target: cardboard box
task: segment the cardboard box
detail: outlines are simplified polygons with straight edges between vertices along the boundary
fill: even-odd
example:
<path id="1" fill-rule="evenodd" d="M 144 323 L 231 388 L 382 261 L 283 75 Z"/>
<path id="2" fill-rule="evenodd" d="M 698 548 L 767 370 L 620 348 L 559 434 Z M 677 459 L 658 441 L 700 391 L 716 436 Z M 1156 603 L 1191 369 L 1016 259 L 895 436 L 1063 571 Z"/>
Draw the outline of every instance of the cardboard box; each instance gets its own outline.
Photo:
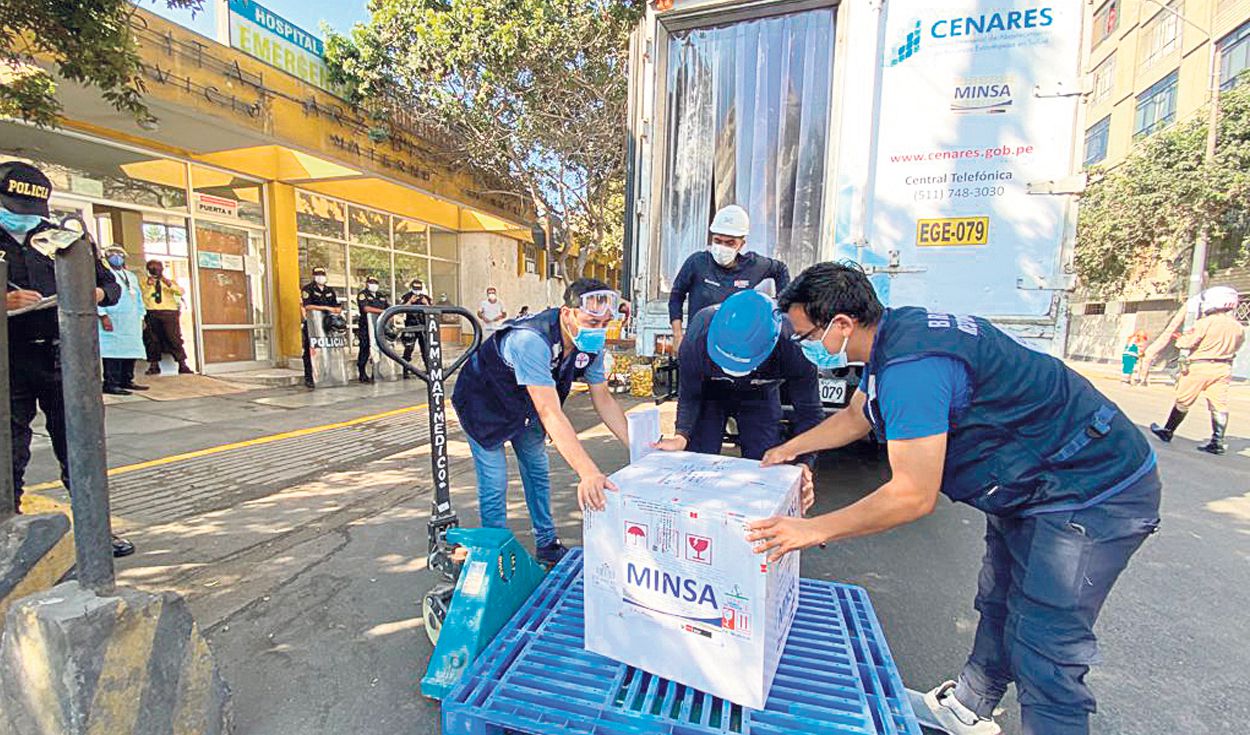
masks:
<path id="1" fill-rule="evenodd" d="M 655 452 L 610 476 L 620 492 L 609 492 L 606 510 L 587 513 L 584 520 L 585 648 L 653 674 L 753 709 L 763 709 L 797 607 L 799 556 L 796 552 L 771 565 L 746 542 L 746 523 L 775 515 L 799 515 L 801 472 L 796 466 L 762 468 L 757 461 L 685 452 Z"/>

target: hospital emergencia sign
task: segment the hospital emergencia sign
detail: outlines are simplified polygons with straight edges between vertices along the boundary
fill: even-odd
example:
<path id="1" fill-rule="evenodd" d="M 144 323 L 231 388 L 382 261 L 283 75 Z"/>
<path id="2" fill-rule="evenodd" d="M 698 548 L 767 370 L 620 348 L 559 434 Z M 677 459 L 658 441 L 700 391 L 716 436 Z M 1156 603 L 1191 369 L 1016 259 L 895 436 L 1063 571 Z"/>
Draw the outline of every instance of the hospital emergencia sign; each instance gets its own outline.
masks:
<path id="1" fill-rule="evenodd" d="M 227 0 L 229 45 L 247 54 L 324 90 L 338 94 L 338 90 L 330 83 L 324 57 L 324 43 L 320 38 L 292 23 L 253 0 Z"/>
<path id="2" fill-rule="evenodd" d="M 1069 90 L 1078 79 L 1082 3 L 1077 0 L 982 2 L 975 0 L 892 0 L 887 4 L 886 51 L 881 63 L 882 88 L 872 248 L 879 252 L 899 251 L 902 264 L 924 270 L 891 279 L 891 301 L 942 309 L 946 304 L 966 304 L 970 288 L 974 288 L 981 313 L 999 316 L 1045 314 L 1050 307 L 1051 292 L 1018 288 L 1017 279 L 1029 285 L 1054 279 L 1064 237 L 1066 205 L 1065 197 L 1027 194 L 1028 183 L 1061 179 L 1071 174 L 1077 98 L 1044 93 L 1062 83 Z M 970 285 L 966 276 L 975 263 L 978 283 Z"/>

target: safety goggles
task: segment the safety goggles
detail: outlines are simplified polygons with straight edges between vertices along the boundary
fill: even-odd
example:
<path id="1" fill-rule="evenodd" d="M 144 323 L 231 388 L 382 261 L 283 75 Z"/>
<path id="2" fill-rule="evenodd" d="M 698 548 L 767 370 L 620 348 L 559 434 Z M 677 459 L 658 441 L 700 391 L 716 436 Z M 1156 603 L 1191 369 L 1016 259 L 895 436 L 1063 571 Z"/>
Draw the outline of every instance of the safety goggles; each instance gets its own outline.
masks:
<path id="1" fill-rule="evenodd" d="M 585 293 L 580 296 L 580 302 L 578 309 L 589 316 L 597 318 L 615 316 L 619 303 L 619 294 L 612 290 L 599 290 Z"/>

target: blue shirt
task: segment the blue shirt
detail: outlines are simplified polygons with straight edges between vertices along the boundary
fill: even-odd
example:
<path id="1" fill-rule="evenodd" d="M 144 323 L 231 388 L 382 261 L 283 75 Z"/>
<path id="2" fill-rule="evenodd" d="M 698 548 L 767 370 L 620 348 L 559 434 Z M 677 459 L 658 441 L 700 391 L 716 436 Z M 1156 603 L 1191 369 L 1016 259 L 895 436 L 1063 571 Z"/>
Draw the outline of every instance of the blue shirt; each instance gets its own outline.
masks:
<path id="1" fill-rule="evenodd" d="M 689 299 L 688 313 L 691 318 L 705 307 L 721 303 L 736 291 L 753 288 L 768 277 L 774 279 L 777 295 L 790 283 L 788 267 L 780 261 L 752 252 L 740 252 L 738 258 L 730 268 L 725 268 L 717 264 L 706 249 L 691 254 L 683 264 L 675 278 L 669 298 L 669 322 L 682 320 L 684 306 Z"/>
<path id="2" fill-rule="evenodd" d="M 504 360 L 515 372 L 518 385 L 541 386 L 556 387 L 556 382 L 552 374 L 551 350 L 541 335 L 528 329 L 515 329 L 505 334 L 501 348 L 501 353 Z M 585 371 L 585 381 L 592 385 L 606 383 L 606 373 L 604 365 L 604 357 L 602 353 L 595 355 Z"/>
<path id="3" fill-rule="evenodd" d="M 878 403 L 886 430 L 886 440 L 907 440 L 947 433 L 950 429 L 952 418 L 957 416 L 970 405 L 970 382 L 967 367 L 955 358 L 943 356 L 927 356 L 887 366 L 881 373 L 877 391 Z M 867 394 L 867 387 L 861 382 L 860 390 Z"/>

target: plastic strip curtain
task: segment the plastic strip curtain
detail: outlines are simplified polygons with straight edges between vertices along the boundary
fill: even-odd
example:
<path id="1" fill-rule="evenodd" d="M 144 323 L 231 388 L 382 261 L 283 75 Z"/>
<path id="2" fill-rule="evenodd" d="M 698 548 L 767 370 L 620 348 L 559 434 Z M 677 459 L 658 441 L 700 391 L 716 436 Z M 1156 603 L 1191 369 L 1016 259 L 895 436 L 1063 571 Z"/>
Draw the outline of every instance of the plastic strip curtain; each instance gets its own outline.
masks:
<path id="1" fill-rule="evenodd" d="M 823 9 L 677 33 L 670 40 L 667 92 L 669 106 L 664 217 L 662 225 L 662 288 L 667 291 L 683 261 L 692 253 L 707 246 L 707 225 L 716 208 L 735 202 L 747 208 L 752 222 L 747 248 L 784 260 L 794 272 L 817 261 L 824 194 L 827 130 L 831 112 L 831 85 L 834 21 L 832 9 Z"/>

